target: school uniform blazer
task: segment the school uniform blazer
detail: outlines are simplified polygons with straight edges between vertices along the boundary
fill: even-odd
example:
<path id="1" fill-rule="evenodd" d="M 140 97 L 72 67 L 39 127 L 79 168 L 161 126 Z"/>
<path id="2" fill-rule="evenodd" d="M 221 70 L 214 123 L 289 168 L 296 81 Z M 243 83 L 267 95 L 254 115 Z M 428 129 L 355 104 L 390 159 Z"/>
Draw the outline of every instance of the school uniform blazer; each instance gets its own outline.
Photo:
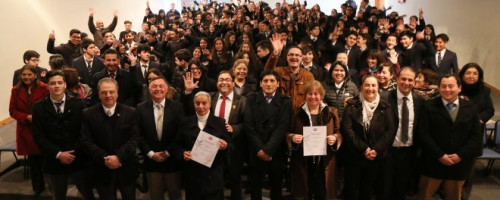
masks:
<path id="1" fill-rule="evenodd" d="M 161 139 L 158 138 L 156 127 L 156 120 L 154 114 L 154 109 L 153 101 L 149 100 L 138 104 L 136 111 L 137 122 L 141 139 L 139 146 L 141 151 L 145 156 L 150 151 L 157 152 L 162 151 L 173 152 L 173 144 L 178 132 L 181 121 L 184 117 L 184 113 L 182 104 L 176 101 L 165 99 L 162 133 Z M 178 171 L 181 169 L 181 160 L 170 155 L 164 162 L 159 163 L 146 156 L 143 164 L 145 171 L 150 171 L 168 173 Z"/>
<path id="2" fill-rule="evenodd" d="M 459 99 L 458 114 L 454 123 L 443 103 L 442 98 L 436 98 L 425 103 L 419 123 L 419 131 L 418 135 L 423 148 L 422 163 L 422 174 L 432 178 L 450 180 L 465 180 L 468 176 L 476 158 L 482 154 L 482 135 L 480 129 L 477 107 L 472 103 L 468 101 Z M 456 154 L 463 160 L 459 163 L 451 166 L 446 166 L 437 161 L 445 154 Z"/>
<path id="3" fill-rule="evenodd" d="M 440 66 L 437 66 L 436 59 L 436 51 L 434 50 L 433 54 L 429 55 L 426 60 L 427 68 L 429 68 L 435 71 L 439 76 L 458 73 L 458 70 L 457 57 L 456 53 L 446 48 L 446 52 L 442 56 L 442 60 Z"/>
<path id="4" fill-rule="evenodd" d="M 73 60 L 72 61 L 72 67 L 76 69 L 78 74 L 81 77 L 80 82 L 86 84 L 90 85 L 92 81 L 92 76 L 98 72 L 102 71 L 105 67 L 102 61 L 98 56 L 94 56 L 92 64 L 92 69 L 89 73 L 87 65 L 83 55 Z"/>
<path id="5" fill-rule="evenodd" d="M 41 151 L 43 158 L 43 168 L 45 173 L 52 174 L 62 174 L 71 172 L 83 168 L 87 158 L 81 147 L 80 141 L 81 137 L 81 128 L 82 112 L 85 107 L 84 103 L 81 99 L 67 95 L 64 104 L 64 112 L 61 114 L 56 113 L 56 110 L 51 100 L 48 96 L 34 106 L 33 113 L 33 132 L 35 141 Z M 57 154 L 64 151 L 69 151 L 74 150 L 75 160 L 69 165 L 61 164 L 59 159 L 56 158 Z"/>

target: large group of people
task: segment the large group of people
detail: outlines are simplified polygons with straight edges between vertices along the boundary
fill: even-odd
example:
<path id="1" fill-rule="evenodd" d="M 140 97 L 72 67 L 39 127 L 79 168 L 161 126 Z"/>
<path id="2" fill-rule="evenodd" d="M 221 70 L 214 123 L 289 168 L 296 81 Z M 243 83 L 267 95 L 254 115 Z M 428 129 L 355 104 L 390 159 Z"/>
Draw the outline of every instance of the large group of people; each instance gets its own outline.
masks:
<path id="1" fill-rule="evenodd" d="M 241 199 L 245 186 L 252 199 L 262 199 L 264 185 L 268 185 L 271 199 L 283 199 L 283 187 L 288 190 L 292 199 L 405 199 L 410 196 L 424 200 L 440 194 L 443 199 L 467 199 L 471 188 L 470 178 L 475 158 L 481 155 L 483 126 L 494 114 L 489 88 L 484 84 L 482 67 L 475 63 L 468 63 L 460 69 L 457 65 L 457 55 L 446 47 L 450 38 L 445 34 L 436 34 L 432 25 L 426 24 L 422 10 L 408 19 L 389 8 L 372 7 L 369 0 L 362 0 L 359 6 L 350 0 L 325 15 L 317 4 L 307 8 L 307 2 L 277 3 L 273 6 L 261 1 L 231 1 L 225 4 L 206 0 L 184 5 L 180 13 L 173 3 L 170 9 L 154 13 L 147 2 L 140 31 L 132 31 L 132 21 L 124 20 L 125 31 L 114 33 L 119 17 L 115 10 L 112 23 L 105 28 L 103 21 L 94 19 L 95 9 L 89 9 L 88 34 L 75 28 L 70 31 L 68 42 L 55 47 L 55 33 L 48 34 L 47 51 L 52 54 L 49 60 L 50 71 L 39 66 L 40 53 L 29 49 L 23 56 L 24 66 L 15 72 L 9 110 L 11 115 L 17 122 L 17 154 L 28 156 L 34 193 L 36 197 L 45 190 L 45 178 L 49 183 L 53 199 L 65 199 L 69 177 L 73 180 L 83 198 L 92 200 L 96 189 L 100 199 L 113 200 L 118 189 L 122 199 L 135 199 L 137 182 L 155 200 L 168 199 L 224 199 L 224 187 L 230 188 L 230 199 Z M 203 164 L 192 151 L 202 133 L 218 139 L 218 150 L 210 165 Z M 319 142 L 312 146 L 325 146 L 326 150 L 321 155 L 309 155 L 311 136 L 310 126 L 322 130 Z"/>

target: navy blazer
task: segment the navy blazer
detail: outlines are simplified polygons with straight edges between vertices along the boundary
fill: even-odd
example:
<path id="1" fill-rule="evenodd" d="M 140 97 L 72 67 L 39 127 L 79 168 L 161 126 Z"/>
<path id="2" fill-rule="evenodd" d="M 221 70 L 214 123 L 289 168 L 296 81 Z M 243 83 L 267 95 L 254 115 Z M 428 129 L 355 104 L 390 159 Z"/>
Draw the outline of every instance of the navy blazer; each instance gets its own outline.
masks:
<path id="1" fill-rule="evenodd" d="M 439 77 L 445 75 L 458 73 L 458 71 L 457 56 L 455 52 L 451 51 L 447 48 L 446 51 L 444 55 L 442 55 L 442 60 L 440 66 L 437 66 L 436 59 L 436 51 L 435 51 L 430 55 L 427 58 L 426 62 L 427 68 L 429 68 L 435 71 Z"/>
<path id="2" fill-rule="evenodd" d="M 76 69 L 78 74 L 81 77 L 80 82 L 86 84 L 90 85 L 92 81 L 92 76 L 98 72 L 102 71 L 105 67 L 102 61 L 102 59 L 97 56 L 94 56 L 92 64 L 92 69 L 89 73 L 88 69 L 87 64 L 85 60 L 83 55 L 79 57 L 72 60 L 72 67 Z"/>
<path id="3" fill-rule="evenodd" d="M 150 151 L 156 152 L 163 151 L 173 152 L 173 143 L 177 135 L 181 121 L 184 116 L 184 113 L 182 104 L 176 101 L 165 99 L 164 113 L 162 134 L 161 141 L 158 137 L 156 129 L 156 120 L 154 116 L 154 106 L 152 100 L 145 101 L 137 105 L 136 114 L 139 131 L 141 138 L 139 145 L 141 151 L 145 156 Z M 159 163 L 146 156 L 143 164 L 145 171 L 150 171 L 168 173 L 178 171 L 181 169 L 181 161 L 171 155 L 164 162 Z"/>

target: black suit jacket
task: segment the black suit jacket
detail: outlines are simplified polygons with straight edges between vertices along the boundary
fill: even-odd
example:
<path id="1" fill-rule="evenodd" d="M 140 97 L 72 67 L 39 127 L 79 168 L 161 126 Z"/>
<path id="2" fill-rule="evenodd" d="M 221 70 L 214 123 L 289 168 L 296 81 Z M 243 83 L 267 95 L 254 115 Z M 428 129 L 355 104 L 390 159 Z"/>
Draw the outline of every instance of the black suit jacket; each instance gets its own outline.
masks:
<path id="1" fill-rule="evenodd" d="M 86 62 L 83 55 L 72 61 L 72 67 L 77 69 L 78 75 L 81 77 L 80 82 L 86 84 L 90 85 L 92 81 L 92 76 L 98 72 L 102 71 L 105 67 L 101 59 L 96 56 L 94 56 L 92 64 L 92 69 L 90 73 L 88 70 L 87 64 Z"/>
<path id="2" fill-rule="evenodd" d="M 35 141 L 40 149 L 43 157 L 43 168 L 45 173 L 52 174 L 62 174 L 83 168 L 86 160 L 86 156 L 82 151 L 80 143 L 82 112 L 85 107 L 84 103 L 81 99 L 66 95 L 66 99 L 64 105 L 64 110 L 63 114 L 58 114 L 49 96 L 46 97 L 34 106 L 33 111 L 33 132 Z M 68 165 L 61 164 L 59 160 L 55 158 L 59 152 L 70 151 L 74 149 L 75 161 Z"/>
<path id="3" fill-rule="evenodd" d="M 196 191 L 205 194 L 221 190 L 224 188 L 223 169 L 226 157 L 226 150 L 219 150 L 211 167 L 211 169 L 194 161 L 184 161 L 184 171 L 183 175 L 185 179 L 186 189 L 190 191 Z M 179 159 L 183 159 L 183 155 L 184 151 L 191 151 L 200 131 L 198 124 L 198 120 L 196 114 L 183 119 L 180 126 L 179 132 L 175 141 L 176 148 L 174 155 Z M 226 141 L 230 145 L 231 140 L 225 126 L 223 119 L 213 116 L 213 114 L 209 114 L 205 128 L 202 130 L 214 136 Z"/>
<path id="4" fill-rule="evenodd" d="M 451 180 L 464 180 L 469 176 L 470 170 L 476 158 L 482 154 L 482 135 L 480 129 L 477 107 L 470 102 L 462 99 L 459 100 L 458 113 L 455 121 L 453 122 L 451 117 L 443 103 L 442 98 L 436 98 L 425 103 L 419 123 L 419 131 L 418 135 L 423 148 L 422 163 L 422 174 L 432 178 Z M 456 154 L 463 160 L 459 163 L 451 166 L 446 166 L 437 161 L 445 154 Z"/>
<path id="5" fill-rule="evenodd" d="M 418 142 L 416 135 L 418 132 L 417 130 L 418 126 L 418 122 L 421 108 L 422 108 L 424 101 L 422 98 L 414 93 L 412 93 L 413 107 L 414 118 L 413 123 L 413 146 L 417 145 L 417 140 Z M 400 117 L 399 119 L 399 113 L 397 99 L 397 89 L 395 90 L 391 90 L 389 93 L 388 100 L 390 105 L 391 105 L 394 115 L 395 136 L 396 136 L 398 129 Z"/>
<path id="6" fill-rule="evenodd" d="M 349 156 L 351 162 L 356 163 L 360 163 L 366 159 L 364 155 L 365 150 L 369 147 L 377 152 L 376 160 L 379 160 L 385 156 L 389 147 L 392 145 L 396 133 L 395 130 L 394 115 L 391 106 L 385 101 L 381 99 L 372 117 L 369 129 L 365 131 L 363 120 L 363 115 L 362 113 L 363 109 L 361 101 L 358 96 L 347 101 L 347 105 L 345 108 L 341 124 L 341 130 Z"/>
<path id="7" fill-rule="evenodd" d="M 130 72 L 131 76 L 135 79 L 133 80 L 137 82 L 135 83 L 140 86 L 147 85 L 148 83 L 148 81 L 144 76 L 142 71 L 144 70 L 142 67 L 140 62 L 138 60 L 138 64 L 134 67 L 131 67 Z M 148 66 L 148 70 L 152 69 L 153 68 L 160 69 L 160 64 L 159 64 L 155 62 L 149 61 Z"/>
<path id="8" fill-rule="evenodd" d="M 427 68 L 429 68 L 435 71 L 439 77 L 445 75 L 458 73 L 458 70 L 457 57 L 456 53 L 447 49 L 444 55 L 442 55 L 442 60 L 440 66 L 437 66 L 436 59 L 436 55 L 437 53 L 434 49 L 434 52 L 428 55 L 426 61 Z"/>
<path id="9" fill-rule="evenodd" d="M 115 79 L 118 83 L 119 88 L 118 89 L 118 102 L 131 106 L 135 107 L 140 93 L 139 92 L 140 90 L 138 85 L 134 82 L 133 78 L 130 73 L 122 69 L 117 69 Z M 94 91 L 98 91 L 97 89 L 97 85 L 100 79 L 110 76 L 109 75 L 106 68 L 97 73 L 93 75 L 93 80 L 91 86 Z M 98 92 L 94 92 L 92 97 L 93 101 L 99 101 Z M 92 102 L 95 104 L 96 102 Z"/>
<path id="10" fill-rule="evenodd" d="M 263 150 L 264 152 L 272 157 L 276 154 L 284 154 L 285 143 L 284 142 L 286 133 L 289 131 L 292 112 L 292 106 L 291 99 L 282 95 L 278 90 L 276 92 L 270 104 L 267 103 L 265 98 L 263 92 L 257 92 L 248 96 L 244 119 L 245 123 L 245 133 L 247 134 L 250 151 L 255 155 L 259 150 Z"/>
<path id="11" fill-rule="evenodd" d="M 233 90 L 233 97 L 230 114 L 229 115 L 229 119 L 227 123 L 231 125 L 233 129 L 233 133 L 229 134 L 231 135 L 233 140 L 237 140 L 239 141 L 244 140 L 242 135 L 243 131 L 244 117 L 244 112 L 246 105 L 246 97 L 238 95 Z M 214 113 L 218 113 L 219 111 L 215 111 L 216 106 L 220 93 L 218 92 L 213 92 L 215 93 L 211 93 L 211 112 Z"/>
<path id="12" fill-rule="evenodd" d="M 358 71 L 359 73 L 361 66 L 361 53 L 362 53 L 359 47 L 355 45 L 356 46 L 351 47 L 351 50 L 349 51 L 348 58 L 348 65 L 349 69 L 354 69 Z M 339 52 L 347 52 L 345 46 L 342 46 Z"/>
<path id="13" fill-rule="evenodd" d="M 81 140 L 83 149 L 92 160 L 91 173 L 92 178 L 98 183 L 109 183 L 117 179 L 123 184 L 127 184 L 134 183 L 138 175 L 138 162 L 136 158 L 136 154 L 137 146 L 140 140 L 136 117 L 134 108 L 118 103 L 117 103 L 114 114 L 109 118 L 105 113 L 102 104 L 98 104 L 84 110 L 83 115 L 81 133 Z M 117 155 L 122 165 L 122 166 L 113 170 L 105 166 L 103 158 L 109 155 Z"/>
<path id="14" fill-rule="evenodd" d="M 404 48 L 402 48 L 402 50 L 400 54 L 399 53 L 400 58 L 399 58 L 401 66 L 411 66 L 413 69 L 417 71 L 423 67 L 423 65 L 425 58 L 431 54 L 429 41 L 424 40 L 422 41 L 414 41 L 412 47 L 408 49 Z"/>
<path id="15" fill-rule="evenodd" d="M 161 140 L 159 140 L 156 129 L 156 120 L 154 116 L 154 105 L 152 100 L 145 101 L 137 105 L 136 113 L 138 126 L 141 137 L 139 145 L 141 151 L 145 156 L 150 151 L 156 152 L 163 151 L 173 152 L 173 143 L 179 130 L 179 126 L 184 115 L 182 104 L 178 102 L 167 99 L 165 100 L 162 135 Z M 163 162 L 159 163 L 146 156 L 143 164 L 145 171 L 152 171 L 168 173 L 177 171 L 181 169 L 181 161 L 171 155 Z"/>

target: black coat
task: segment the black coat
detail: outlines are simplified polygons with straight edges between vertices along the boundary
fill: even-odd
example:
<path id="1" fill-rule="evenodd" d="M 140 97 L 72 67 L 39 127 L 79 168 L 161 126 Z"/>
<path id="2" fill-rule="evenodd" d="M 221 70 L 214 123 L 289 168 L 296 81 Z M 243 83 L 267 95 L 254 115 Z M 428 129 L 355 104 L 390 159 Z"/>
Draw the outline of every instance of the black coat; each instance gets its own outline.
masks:
<path id="1" fill-rule="evenodd" d="M 192 191 L 196 191 L 202 194 L 211 193 L 224 189 L 223 169 L 226 158 L 226 150 L 219 150 L 211 167 L 209 168 L 194 161 L 184 161 L 183 170 L 183 176 L 185 183 L 186 190 Z M 183 155 L 184 151 L 191 151 L 200 131 L 198 124 L 198 120 L 196 114 L 183 119 L 180 126 L 179 132 L 175 141 L 176 149 L 174 152 L 174 156 L 183 160 Z M 224 120 L 209 114 L 206 125 L 203 131 L 221 139 L 227 141 L 229 146 L 231 141 L 225 126 Z"/>
<path id="2" fill-rule="evenodd" d="M 86 161 L 86 156 L 81 148 L 80 142 L 81 132 L 80 134 L 82 115 L 82 111 L 85 107 L 84 102 L 80 99 L 66 95 L 66 99 L 64 103 L 64 110 L 63 114 L 58 114 L 49 96 L 46 97 L 34 106 L 33 111 L 33 132 L 35 141 L 40 149 L 43 157 L 43 168 L 45 173 L 52 174 L 62 174 L 71 172 L 82 168 Z M 69 151 L 74 150 L 75 159 L 71 164 L 67 165 L 61 164 L 59 160 L 55 158 L 59 152 Z"/>
<path id="3" fill-rule="evenodd" d="M 365 131 L 363 124 L 362 103 L 358 96 L 347 101 L 347 105 L 345 108 L 341 126 L 341 132 L 343 135 L 344 144 L 347 149 L 349 159 L 354 163 L 359 163 L 366 159 L 364 155 L 365 150 L 369 147 L 377 152 L 376 160 L 379 160 L 384 157 L 389 147 L 392 146 L 396 132 L 395 131 L 394 115 L 390 104 L 381 99 L 375 111 L 371 120 L 369 130 Z"/>
<path id="4" fill-rule="evenodd" d="M 80 82 L 86 84 L 90 85 L 92 81 L 92 76 L 98 72 L 102 71 L 105 67 L 101 59 L 96 56 L 94 56 L 92 64 L 92 69 L 90 73 L 88 70 L 87 64 L 84 58 L 84 56 L 80 56 L 72 61 L 72 67 L 76 69 L 80 78 Z"/>
<path id="5" fill-rule="evenodd" d="M 413 108 L 414 117 L 413 124 L 413 145 L 416 145 L 417 139 L 416 135 L 418 132 L 417 128 L 419 127 L 418 122 L 421 110 L 423 106 L 424 100 L 419 96 L 412 92 Z M 389 92 L 388 99 L 388 101 L 392 108 L 394 115 L 395 137 L 396 135 L 398 130 L 399 122 L 399 113 L 397 99 L 397 93 L 398 89 Z"/>
<path id="6" fill-rule="evenodd" d="M 163 123 L 162 136 L 160 141 L 157 135 L 154 113 L 154 106 L 152 100 L 145 101 L 137 105 L 136 114 L 138 127 L 141 137 L 139 145 L 141 151 L 145 156 L 150 151 L 156 152 L 163 151 L 167 151 L 170 153 L 174 151 L 173 147 L 173 143 L 179 131 L 179 126 L 184 115 L 182 104 L 178 102 L 166 99 L 165 101 Z M 145 171 L 151 171 L 167 173 L 178 171 L 181 169 L 181 161 L 171 155 L 164 162 L 159 163 L 146 156 L 143 165 Z"/>
<path id="7" fill-rule="evenodd" d="M 116 74 L 115 80 L 117 81 L 118 85 L 118 102 L 131 106 L 135 107 L 138 100 L 140 88 L 137 84 L 135 84 L 134 80 L 130 73 L 122 69 L 117 69 Z M 103 69 L 103 70 L 93 75 L 93 80 L 91 86 L 94 91 L 98 91 L 97 88 L 99 80 L 109 76 L 107 69 Z M 98 92 L 95 92 L 92 98 L 95 101 L 99 101 Z"/>
<path id="8" fill-rule="evenodd" d="M 292 106 L 291 99 L 282 95 L 278 90 L 275 94 L 270 104 L 267 104 L 266 100 L 262 92 L 257 92 L 252 94 L 247 97 L 247 104 L 244 117 L 245 123 L 245 133 L 247 134 L 249 145 L 249 151 L 255 155 L 259 150 L 263 150 L 267 154 L 273 157 L 276 153 L 281 154 L 285 147 L 284 142 L 286 134 L 290 128 L 291 119 L 292 111 L 291 113 Z"/>
<path id="9" fill-rule="evenodd" d="M 482 135 L 480 129 L 477 107 L 470 102 L 462 99 L 459 100 L 458 113 L 455 122 L 453 122 L 446 108 L 443 103 L 442 98 L 436 98 L 425 103 L 419 123 L 419 131 L 418 135 L 423 148 L 422 163 L 422 174 L 432 178 L 450 180 L 464 180 L 469 176 L 470 170 L 473 165 L 476 158 L 482 154 Z M 445 154 L 456 154 L 463 160 L 459 163 L 451 166 L 446 166 L 437 161 Z"/>
<path id="10" fill-rule="evenodd" d="M 81 133 L 82 133 L 81 140 L 83 149 L 92 160 L 91 175 L 94 180 L 99 183 L 108 183 L 114 180 L 114 176 L 124 184 L 129 184 L 134 182 L 138 176 L 138 162 L 136 156 L 137 145 L 140 139 L 135 112 L 133 108 L 119 103 L 117 103 L 114 114 L 109 118 L 105 113 L 102 104 L 98 104 L 84 110 L 83 115 Z M 105 166 L 103 158 L 109 155 L 116 155 L 123 166 L 113 170 Z"/>

